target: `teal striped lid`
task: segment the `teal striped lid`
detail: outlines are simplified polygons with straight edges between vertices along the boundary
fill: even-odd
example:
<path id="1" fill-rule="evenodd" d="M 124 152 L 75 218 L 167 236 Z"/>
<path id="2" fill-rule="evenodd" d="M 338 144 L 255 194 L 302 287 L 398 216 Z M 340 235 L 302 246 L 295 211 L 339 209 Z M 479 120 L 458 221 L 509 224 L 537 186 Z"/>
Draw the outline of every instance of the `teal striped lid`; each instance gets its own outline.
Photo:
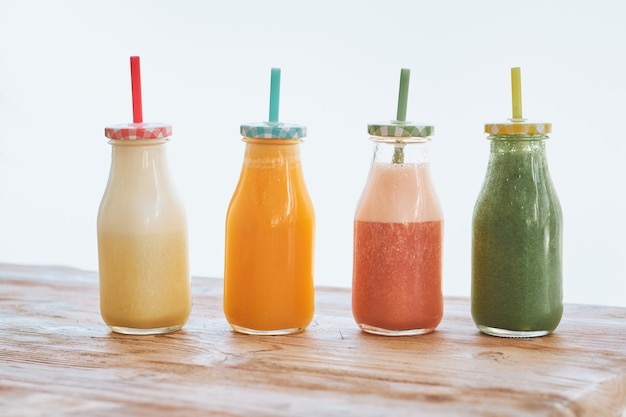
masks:
<path id="1" fill-rule="evenodd" d="M 252 138 L 279 139 L 293 139 L 304 138 L 307 133 L 307 129 L 304 125 L 273 122 L 262 122 L 258 123 L 252 123 L 242 124 L 240 127 L 240 132 L 242 136 Z"/>

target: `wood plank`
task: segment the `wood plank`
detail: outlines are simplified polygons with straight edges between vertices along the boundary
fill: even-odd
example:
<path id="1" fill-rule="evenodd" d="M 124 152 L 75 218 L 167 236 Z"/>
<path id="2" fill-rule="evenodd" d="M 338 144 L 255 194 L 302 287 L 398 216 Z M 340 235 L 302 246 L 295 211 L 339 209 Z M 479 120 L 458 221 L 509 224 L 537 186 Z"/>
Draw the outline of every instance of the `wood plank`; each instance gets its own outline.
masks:
<path id="1" fill-rule="evenodd" d="M 564 319 L 554 335 L 535 339 L 504 339 L 481 335 L 474 327 L 466 298 L 445 298 L 445 316 L 438 330 L 428 335 L 398 338 L 379 337 L 360 332 L 351 318 L 349 289 L 317 288 L 315 321 L 305 333 L 288 336 L 249 336 L 233 333 L 223 317 L 221 279 L 193 278 L 194 306 L 191 318 L 182 331 L 164 336 L 127 336 L 111 333 L 99 318 L 97 273 L 55 266 L 28 266 L 0 264 L 0 416 L 32 415 L 101 416 L 117 415 L 194 416 L 218 415 L 231 416 L 406 416 L 620 416 L 626 404 L 626 308 L 566 304 Z"/>

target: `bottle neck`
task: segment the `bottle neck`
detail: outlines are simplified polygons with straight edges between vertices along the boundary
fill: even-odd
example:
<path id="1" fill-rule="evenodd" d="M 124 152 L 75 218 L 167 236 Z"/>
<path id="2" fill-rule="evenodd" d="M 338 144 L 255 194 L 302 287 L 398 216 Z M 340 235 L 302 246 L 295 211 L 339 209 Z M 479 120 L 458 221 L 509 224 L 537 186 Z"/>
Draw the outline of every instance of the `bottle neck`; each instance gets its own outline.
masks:
<path id="1" fill-rule="evenodd" d="M 244 138 L 243 140 L 246 144 L 244 163 L 257 165 L 260 164 L 271 166 L 275 166 L 283 164 L 300 163 L 300 144 L 303 139 L 270 139 Z"/>
<path id="2" fill-rule="evenodd" d="M 113 140 L 109 142 L 112 146 L 111 173 L 111 177 L 119 175 L 123 176 L 126 181 L 136 178 L 142 178 L 166 175 L 168 171 L 165 145 L 168 139 L 150 139 L 148 140 L 135 140 L 131 141 Z"/>
<path id="3" fill-rule="evenodd" d="M 544 135 L 535 135 L 523 136 L 519 135 L 511 136 L 506 136 L 494 135 L 487 138 L 491 140 L 490 153 L 487 175 L 492 178 L 515 178 L 523 176 L 536 177 L 549 177 L 548 164 L 546 156 L 545 141 L 548 137 Z"/>
<path id="4" fill-rule="evenodd" d="M 491 157 L 506 156 L 506 155 L 515 156 L 515 155 L 520 156 L 527 155 L 535 157 L 545 158 L 545 141 L 549 137 L 545 135 L 493 135 L 488 137 L 491 142 Z"/>
<path id="5" fill-rule="evenodd" d="M 375 137 L 371 137 L 371 140 L 374 144 L 374 154 L 373 163 L 400 164 L 424 164 L 429 162 L 428 153 L 428 148 L 429 138 L 407 138 Z"/>
<path id="6" fill-rule="evenodd" d="M 356 210 L 355 219 L 362 221 L 394 223 L 411 223 L 416 222 L 439 221 L 443 219 L 441 208 L 430 176 L 427 150 L 429 140 L 425 138 L 396 141 L 395 138 L 385 138 L 371 137 L 375 150 L 367 181 Z"/>

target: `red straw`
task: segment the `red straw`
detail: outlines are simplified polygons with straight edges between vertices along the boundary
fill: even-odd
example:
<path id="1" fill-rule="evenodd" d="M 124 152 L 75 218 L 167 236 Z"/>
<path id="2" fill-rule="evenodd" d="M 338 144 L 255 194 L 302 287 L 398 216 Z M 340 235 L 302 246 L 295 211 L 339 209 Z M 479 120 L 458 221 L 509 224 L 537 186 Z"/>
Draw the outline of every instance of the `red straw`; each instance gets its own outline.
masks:
<path id="1" fill-rule="evenodd" d="M 140 68 L 140 60 L 139 56 L 130 56 L 131 78 L 132 97 L 133 117 L 133 123 L 143 123 L 142 104 L 141 81 Z"/>

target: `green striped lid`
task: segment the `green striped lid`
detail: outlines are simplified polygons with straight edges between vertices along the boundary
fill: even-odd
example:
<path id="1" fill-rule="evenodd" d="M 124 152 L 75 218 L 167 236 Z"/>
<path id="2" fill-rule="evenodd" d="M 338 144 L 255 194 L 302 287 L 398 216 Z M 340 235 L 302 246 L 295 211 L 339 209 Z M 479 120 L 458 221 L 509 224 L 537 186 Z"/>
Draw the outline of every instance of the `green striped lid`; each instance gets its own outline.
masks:
<path id="1" fill-rule="evenodd" d="M 260 122 L 258 123 L 252 123 L 242 124 L 240 127 L 240 132 L 242 136 L 250 138 L 281 139 L 296 139 L 306 137 L 307 129 L 305 125 L 293 124 L 274 122 Z"/>
<path id="2" fill-rule="evenodd" d="M 411 122 L 390 121 L 388 124 L 384 122 L 372 124 L 368 124 L 368 133 L 373 136 L 386 137 L 428 137 L 434 134 L 434 126 L 430 125 L 414 124 Z"/>

